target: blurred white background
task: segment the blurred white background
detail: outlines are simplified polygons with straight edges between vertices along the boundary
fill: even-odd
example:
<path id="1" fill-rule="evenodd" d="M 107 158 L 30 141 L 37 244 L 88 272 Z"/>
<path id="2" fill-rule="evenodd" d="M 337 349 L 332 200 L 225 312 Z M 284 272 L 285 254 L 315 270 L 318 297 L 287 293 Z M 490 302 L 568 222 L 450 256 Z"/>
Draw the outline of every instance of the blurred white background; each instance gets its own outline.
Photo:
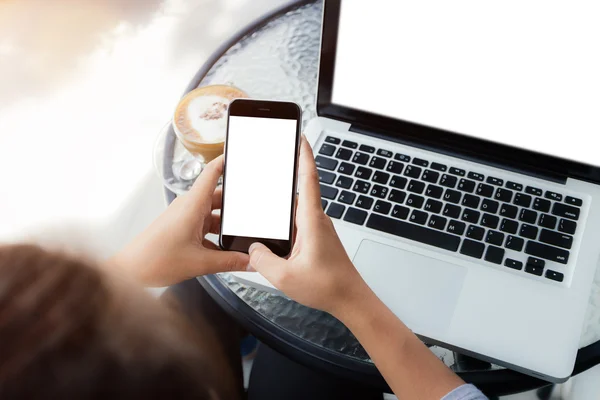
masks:
<path id="1" fill-rule="evenodd" d="M 153 219 L 164 207 L 162 186 L 153 169 L 152 148 L 159 131 L 168 120 L 180 96 L 198 69 L 215 49 L 237 31 L 263 14 L 287 2 L 279 0 L 0 0 L 0 230 L 0 241 L 13 240 L 29 236 L 50 238 L 56 241 L 72 240 L 102 255 L 110 254 Z"/>

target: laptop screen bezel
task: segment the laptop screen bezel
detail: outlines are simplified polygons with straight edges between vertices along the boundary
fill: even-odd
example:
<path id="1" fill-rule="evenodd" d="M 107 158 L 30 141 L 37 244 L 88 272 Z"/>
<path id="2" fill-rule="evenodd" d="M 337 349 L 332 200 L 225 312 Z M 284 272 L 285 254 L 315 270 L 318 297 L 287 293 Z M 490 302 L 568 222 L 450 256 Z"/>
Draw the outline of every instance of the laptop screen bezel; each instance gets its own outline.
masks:
<path id="1" fill-rule="evenodd" d="M 463 158 L 471 159 L 488 164 L 505 166 L 518 171 L 556 181 L 563 182 L 569 177 L 600 184 L 600 167 L 576 161 L 545 154 L 470 136 L 389 117 L 332 103 L 332 92 L 334 80 L 335 62 L 341 0 L 325 0 L 323 8 L 323 20 L 318 84 L 317 111 L 318 116 L 334 119 L 349 123 L 356 128 L 377 133 L 392 140 L 410 143 L 420 146 L 434 149 Z"/>

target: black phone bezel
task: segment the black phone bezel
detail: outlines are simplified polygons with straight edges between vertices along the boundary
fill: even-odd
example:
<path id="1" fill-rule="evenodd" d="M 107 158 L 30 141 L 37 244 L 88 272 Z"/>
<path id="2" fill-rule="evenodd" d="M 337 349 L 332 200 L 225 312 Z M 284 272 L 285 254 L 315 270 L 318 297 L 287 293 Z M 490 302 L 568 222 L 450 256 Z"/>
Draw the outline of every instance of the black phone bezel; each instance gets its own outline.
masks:
<path id="1" fill-rule="evenodd" d="M 248 99 L 236 99 L 231 102 L 228 112 L 228 121 L 231 116 L 239 116 L 265 118 L 286 119 L 296 120 L 296 127 L 294 173 L 290 189 L 292 193 L 290 208 L 290 227 L 288 239 L 284 240 L 265 238 L 236 236 L 232 235 L 222 235 L 223 217 L 221 220 L 221 226 L 219 238 L 219 245 L 224 250 L 248 253 L 251 244 L 257 242 L 264 244 L 275 254 L 281 257 L 287 257 L 291 252 L 293 244 L 293 238 L 295 215 L 297 177 L 301 131 L 301 122 L 302 110 L 296 103 L 276 101 Z M 227 183 L 227 145 L 229 137 L 229 124 L 228 122 L 225 144 L 225 162 L 223 174 L 223 199 L 225 199 Z M 221 210 L 222 216 L 226 214 L 224 200 Z"/>
<path id="2" fill-rule="evenodd" d="M 491 165 L 503 167 L 523 173 L 562 183 L 569 177 L 600 184 L 600 156 L 598 166 L 515 147 L 500 143 L 462 134 L 346 107 L 332 102 L 332 94 L 334 79 L 341 0 L 327 0 L 324 5 L 317 102 L 317 115 L 349 123 L 356 131 L 369 131 L 392 140 L 438 150 L 451 155 Z M 564 132 L 567 141 L 569 132 Z M 357 77 L 357 79 L 366 79 L 367 77 Z"/>

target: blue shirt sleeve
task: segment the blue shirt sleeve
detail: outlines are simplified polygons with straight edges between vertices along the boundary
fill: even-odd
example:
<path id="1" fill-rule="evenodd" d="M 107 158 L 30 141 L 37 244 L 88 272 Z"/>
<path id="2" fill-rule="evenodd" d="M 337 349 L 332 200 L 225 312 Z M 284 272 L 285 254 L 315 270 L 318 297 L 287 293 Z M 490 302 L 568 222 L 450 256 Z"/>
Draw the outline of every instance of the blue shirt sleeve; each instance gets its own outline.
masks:
<path id="1" fill-rule="evenodd" d="M 440 400 L 488 400 L 488 398 L 472 384 L 464 384 L 446 395 Z"/>

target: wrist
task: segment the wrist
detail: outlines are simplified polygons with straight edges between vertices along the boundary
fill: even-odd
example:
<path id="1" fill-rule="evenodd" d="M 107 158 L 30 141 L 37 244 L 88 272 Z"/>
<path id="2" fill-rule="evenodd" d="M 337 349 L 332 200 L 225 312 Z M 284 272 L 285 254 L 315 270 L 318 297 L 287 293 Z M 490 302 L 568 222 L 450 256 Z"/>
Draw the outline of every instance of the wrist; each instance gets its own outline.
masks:
<path id="1" fill-rule="evenodd" d="M 360 279 L 361 280 L 350 288 L 346 286 L 343 290 L 343 293 L 332 307 L 327 311 L 347 326 L 351 325 L 354 321 L 363 319 L 365 315 L 371 312 L 373 307 L 380 301 L 364 280 Z"/>

